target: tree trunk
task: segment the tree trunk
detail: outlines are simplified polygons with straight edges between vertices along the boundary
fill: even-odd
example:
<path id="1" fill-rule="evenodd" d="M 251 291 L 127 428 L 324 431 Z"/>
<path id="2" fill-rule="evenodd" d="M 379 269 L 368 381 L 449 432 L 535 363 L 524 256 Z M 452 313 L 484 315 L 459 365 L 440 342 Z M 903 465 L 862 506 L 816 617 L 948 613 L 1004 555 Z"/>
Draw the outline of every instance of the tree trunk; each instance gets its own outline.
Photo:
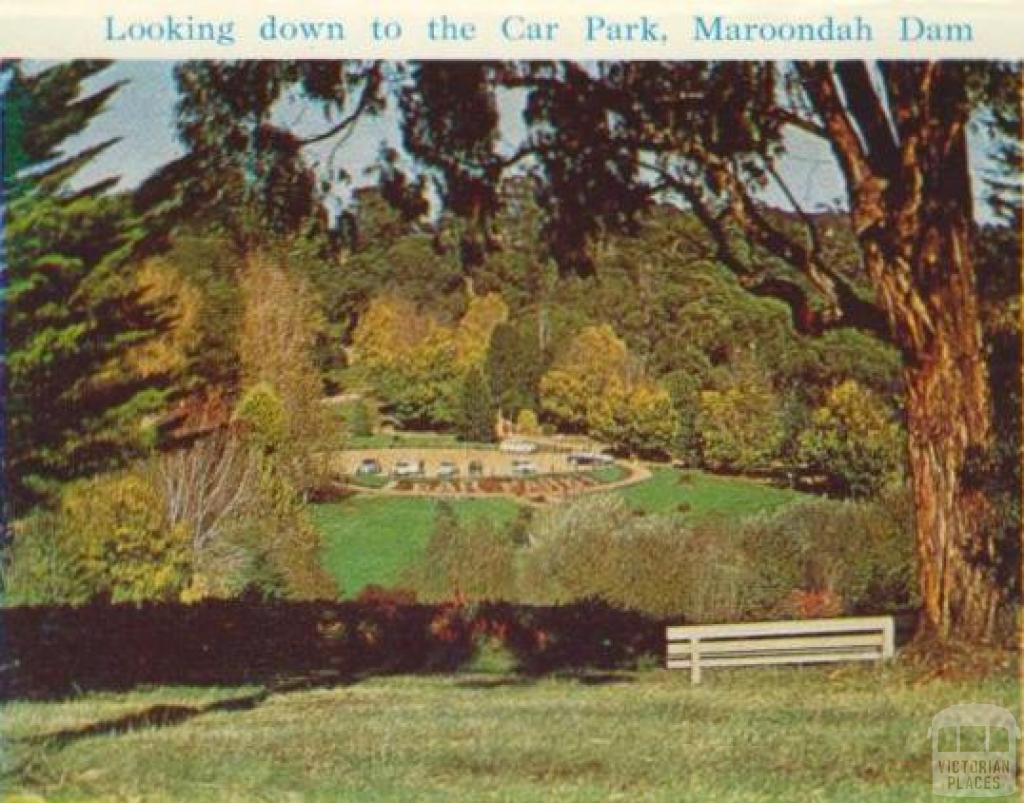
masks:
<path id="1" fill-rule="evenodd" d="M 978 307 L 975 272 L 970 248 L 972 224 L 968 208 L 950 202 L 950 187 L 946 184 L 936 198 L 919 197 L 922 216 L 898 238 L 865 250 L 866 266 L 889 318 L 895 341 L 903 350 L 907 405 L 908 455 L 916 514 L 915 524 L 922 606 L 922 634 L 944 640 L 987 641 L 992 637 L 1001 595 L 995 575 L 995 532 L 991 524 L 992 505 L 982 491 L 968 484 L 964 472 L 970 458 L 979 457 L 991 446 L 992 409 Z M 962 170 L 961 180 L 966 181 L 966 153 L 960 161 L 943 159 L 946 171 Z"/>
<path id="2" fill-rule="evenodd" d="M 991 412 L 986 373 L 977 321 L 968 326 L 962 311 L 954 307 L 943 310 L 929 350 L 905 368 L 907 395 L 908 452 L 916 514 L 916 535 L 924 632 L 944 640 L 987 641 L 992 635 L 1000 596 L 993 569 L 995 556 L 994 533 L 990 525 L 990 505 L 982 491 L 968 487 L 964 480 L 965 462 L 973 451 L 987 448 L 991 429 Z"/>

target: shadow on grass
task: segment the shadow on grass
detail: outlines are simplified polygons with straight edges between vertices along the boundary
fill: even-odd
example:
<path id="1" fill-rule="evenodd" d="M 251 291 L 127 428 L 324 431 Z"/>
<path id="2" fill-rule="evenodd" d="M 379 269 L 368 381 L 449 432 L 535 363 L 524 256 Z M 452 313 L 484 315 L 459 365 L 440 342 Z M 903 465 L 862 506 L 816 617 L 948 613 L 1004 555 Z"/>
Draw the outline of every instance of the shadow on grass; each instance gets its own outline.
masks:
<path id="1" fill-rule="evenodd" d="M 243 711 L 252 710 L 268 698 L 270 692 L 266 690 L 244 696 L 220 701 L 199 706 L 171 705 L 164 704 L 156 705 L 112 719 L 99 721 L 85 726 L 41 734 L 23 739 L 11 740 L 17 744 L 40 746 L 50 749 L 59 750 L 81 739 L 105 735 L 118 735 L 145 728 L 165 727 L 179 724 L 204 714 L 222 711 Z"/>

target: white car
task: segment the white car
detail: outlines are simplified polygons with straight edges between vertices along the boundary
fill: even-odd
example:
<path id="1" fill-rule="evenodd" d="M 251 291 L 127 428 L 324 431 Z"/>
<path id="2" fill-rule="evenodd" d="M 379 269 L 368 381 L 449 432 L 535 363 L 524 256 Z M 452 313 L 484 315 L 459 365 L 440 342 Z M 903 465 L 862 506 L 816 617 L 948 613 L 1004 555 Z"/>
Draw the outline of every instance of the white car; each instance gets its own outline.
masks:
<path id="1" fill-rule="evenodd" d="M 412 461 L 400 461 L 395 464 L 392 474 L 397 477 L 413 477 L 422 474 L 422 469 L 419 463 Z"/>
<path id="2" fill-rule="evenodd" d="M 513 461 L 512 468 L 512 473 L 519 475 L 530 475 L 538 473 L 538 468 L 532 461 L 520 459 Z"/>
<path id="3" fill-rule="evenodd" d="M 436 472 L 436 477 L 444 479 L 456 478 L 459 474 L 459 468 L 452 462 L 448 461 L 444 461 L 440 463 Z"/>
<path id="4" fill-rule="evenodd" d="M 508 453 L 524 454 L 528 454 L 536 452 L 538 448 L 537 444 L 522 440 L 506 440 L 501 443 L 499 447 L 500 451 Z"/>
<path id="5" fill-rule="evenodd" d="M 569 464 L 575 466 L 584 466 L 607 465 L 614 463 L 614 457 L 602 453 L 588 452 L 575 452 L 568 455 L 566 459 Z"/>

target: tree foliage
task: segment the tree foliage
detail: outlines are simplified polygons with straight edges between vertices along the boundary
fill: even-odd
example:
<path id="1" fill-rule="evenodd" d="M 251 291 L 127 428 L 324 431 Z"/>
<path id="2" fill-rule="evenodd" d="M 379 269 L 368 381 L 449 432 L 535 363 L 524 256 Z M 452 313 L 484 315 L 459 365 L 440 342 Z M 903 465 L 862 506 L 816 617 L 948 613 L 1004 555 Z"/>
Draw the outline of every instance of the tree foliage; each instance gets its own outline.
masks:
<path id="1" fill-rule="evenodd" d="M 496 403 L 501 411 L 508 417 L 523 409 L 535 409 L 538 405 L 540 380 L 544 369 L 545 361 L 532 321 L 499 324 L 492 332 L 485 361 L 485 369 Z"/>
<path id="2" fill-rule="evenodd" d="M 479 368 L 473 367 L 466 373 L 462 382 L 456 423 L 459 434 L 465 441 L 482 442 L 490 442 L 495 440 L 495 427 L 496 411 L 489 385 Z"/>
<path id="3" fill-rule="evenodd" d="M 828 476 L 834 488 L 844 495 L 863 498 L 873 496 L 901 476 L 903 468 L 905 435 L 894 418 L 892 410 L 876 395 L 853 380 L 848 380 L 833 388 L 828 394 L 823 405 L 813 412 L 809 426 L 799 437 L 798 457 L 807 463 L 811 468 Z"/>
<path id="4" fill-rule="evenodd" d="M 785 436 L 782 401 L 761 369 L 755 364 L 745 362 L 737 369 L 721 373 L 714 389 L 700 392 L 700 408 L 697 424 L 701 440 L 701 451 L 704 464 L 713 469 L 739 471 L 765 467 L 778 456 Z"/>
<path id="5" fill-rule="evenodd" d="M 4 101 L 8 111 L 2 183 L 7 196 L 6 255 L 8 266 L 4 298 L 2 358 L 6 428 L 5 458 L 10 499 L 17 505 L 31 504 L 53 494 L 56 483 L 109 468 L 141 448 L 145 440 L 139 420 L 162 405 L 175 363 L 139 365 L 142 350 L 167 323 L 165 313 L 140 283 L 129 259 L 142 233 L 124 198 L 109 194 L 110 181 L 72 190 L 69 183 L 109 142 L 71 153 L 63 144 L 102 111 L 118 84 L 83 95 L 82 82 L 102 72 L 104 63 L 73 61 L 28 76 L 18 65 L 7 69 L 10 79 Z"/>
<path id="6" fill-rule="evenodd" d="M 628 386 L 616 380 L 605 389 L 604 394 L 595 400 L 588 411 L 587 422 L 589 432 L 614 448 L 632 455 L 658 456 L 667 454 L 673 443 L 678 430 L 677 416 L 671 398 L 666 390 L 649 381 L 640 381 Z"/>
<path id="7" fill-rule="evenodd" d="M 624 385 L 631 382 L 634 369 L 628 349 L 608 324 L 584 328 L 565 345 L 540 383 L 542 409 L 562 426 L 578 429 L 585 429 L 591 409 L 614 382 Z"/>

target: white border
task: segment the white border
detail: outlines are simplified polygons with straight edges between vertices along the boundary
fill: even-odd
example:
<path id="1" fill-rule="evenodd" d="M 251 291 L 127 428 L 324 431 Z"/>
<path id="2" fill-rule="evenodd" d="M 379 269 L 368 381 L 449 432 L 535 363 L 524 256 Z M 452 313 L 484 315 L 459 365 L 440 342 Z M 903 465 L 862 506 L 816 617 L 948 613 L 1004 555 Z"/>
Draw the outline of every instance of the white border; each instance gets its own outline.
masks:
<path id="1" fill-rule="evenodd" d="M 218 4 L 191 0 L 0 0 L 0 56 L 48 59 L 82 57 L 122 59 L 239 58 L 535 59 L 539 58 L 656 60 L 842 58 L 930 59 L 943 58 L 1024 59 L 1024 0 L 957 0 L 945 3 L 925 0 L 772 3 L 766 0 L 576 0 L 562 8 L 540 0 L 510 0 L 506 3 L 459 0 L 391 0 L 387 2 L 255 0 L 226 0 Z M 860 16 L 874 29 L 872 42 L 808 42 L 786 41 L 700 42 L 693 40 L 697 14 L 709 20 L 720 14 L 734 22 L 819 23 L 828 15 L 841 22 Z M 118 32 L 131 20 L 161 22 L 171 15 L 179 20 L 234 20 L 236 43 L 109 41 L 106 18 L 113 17 Z M 281 20 L 341 21 L 345 28 L 345 41 L 267 42 L 258 38 L 258 27 L 271 13 Z M 586 16 L 602 16 L 615 23 L 637 22 L 643 16 L 657 21 L 667 40 L 644 43 L 585 39 Z M 932 22 L 969 24 L 974 38 L 969 42 L 939 41 L 899 42 L 899 19 L 916 15 Z M 553 42 L 511 42 L 500 36 L 501 21 L 508 15 L 559 22 L 559 37 Z M 428 18 L 446 13 L 451 20 L 475 23 L 478 36 L 472 41 L 430 41 L 425 30 Z M 400 21 L 403 37 L 393 42 L 373 41 L 368 33 L 373 18 Z"/>

